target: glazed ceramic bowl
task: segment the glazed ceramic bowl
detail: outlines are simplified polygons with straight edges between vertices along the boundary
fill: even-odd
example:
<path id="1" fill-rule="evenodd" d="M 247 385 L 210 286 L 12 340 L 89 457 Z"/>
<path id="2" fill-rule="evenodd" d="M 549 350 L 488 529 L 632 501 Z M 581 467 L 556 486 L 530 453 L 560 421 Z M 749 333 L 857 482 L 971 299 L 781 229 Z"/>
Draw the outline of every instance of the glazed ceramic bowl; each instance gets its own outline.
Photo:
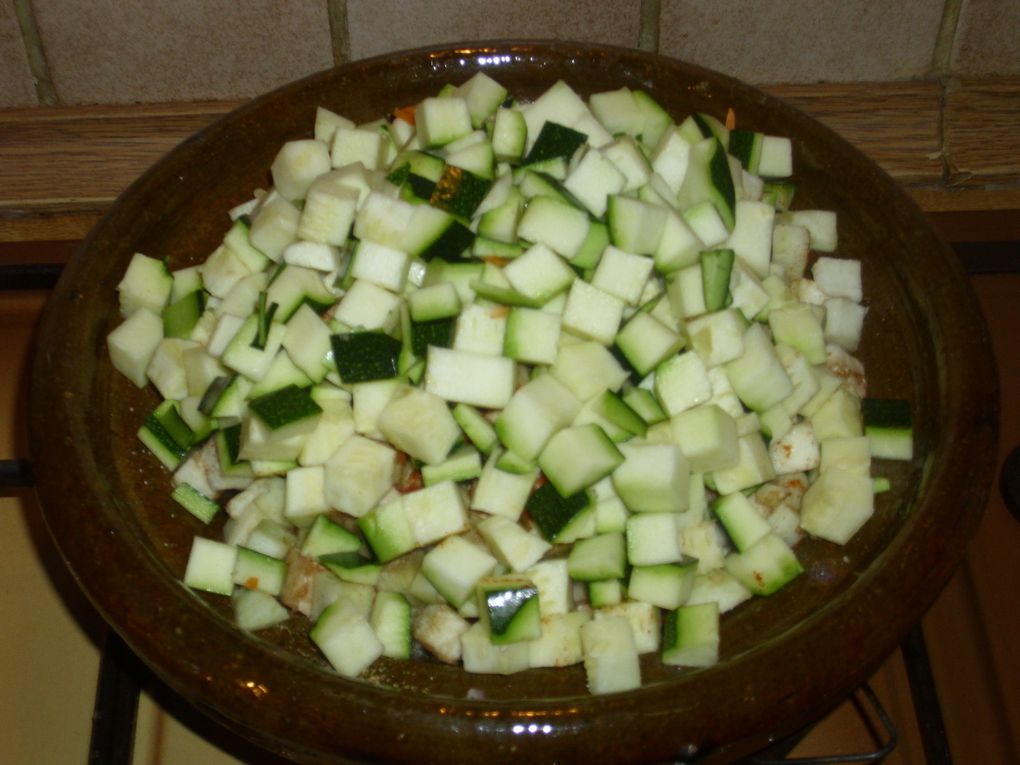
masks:
<path id="1" fill-rule="evenodd" d="M 594 762 L 723 761 L 760 748 L 771 738 L 788 734 L 842 700 L 893 650 L 934 599 L 955 568 L 988 496 L 996 437 L 996 377 L 986 329 L 961 268 L 909 198 L 880 169 L 829 130 L 780 101 L 722 75 L 673 60 L 630 50 L 561 43 L 499 42 L 409 52 L 361 61 L 309 77 L 249 103 L 178 147 L 127 190 L 69 263 L 44 315 L 33 372 L 30 420 L 32 456 L 46 518 L 66 561 L 100 612 L 156 674 L 187 699 L 265 747 L 303 762 Z M 915 419 L 916 456 L 912 462 L 879 465 L 894 487 L 878 498 L 876 515 L 846 548 L 808 540 L 799 551 L 808 573 L 776 595 L 745 604 L 723 618 L 720 664 L 696 671 L 665 667 L 651 654 L 643 658 L 644 687 L 633 692 L 594 697 L 586 693 L 583 669 L 535 670 L 508 677 L 472 675 L 444 664 L 379 661 L 362 681 L 334 675 L 310 644 L 303 619 L 253 636 L 234 628 L 226 599 L 192 593 L 180 583 L 196 522 L 169 499 L 169 476 L 135 438 L 138 427 L 157 400 L 153 390 L 137 390 L 110 367 L 104 339 L 119 321 L 115 288 L 134 251 L 169 260 L 174 269 L 203 260 L 228 227 L 227 210 L 268 184 L 267 169 L 282 142 L 310 134 L 317 105 L 365 122 L 466 79 L 481 69 L 521 98 L 534 97 L 561 78 L 584 95 L 625 86 L 645 89 L 678 120 L 695 109 L 721 117 L 732 107 L 740 126 L 793 138 L 798 208 L 831 208 L 839 214 L 840 255 L 862 260 L 868 314 L 861 356 L 868 367 L 870 395 L 909 398 Z"/>

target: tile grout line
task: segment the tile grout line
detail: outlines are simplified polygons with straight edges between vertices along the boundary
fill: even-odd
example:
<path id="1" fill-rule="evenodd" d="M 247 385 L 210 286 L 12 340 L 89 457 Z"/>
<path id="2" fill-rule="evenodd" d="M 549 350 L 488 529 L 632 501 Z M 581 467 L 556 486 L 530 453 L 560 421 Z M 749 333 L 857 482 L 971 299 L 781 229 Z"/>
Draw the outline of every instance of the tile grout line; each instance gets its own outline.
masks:
<path id="1" fill-rule="evenodd" d="M 952 70 L 952 55 L 958 30 L 964 0 L 945 0 L 941 19 L 935 42 L 929 74 L 936 77 L 944 77 L 950 75 Z"/>
<path id="2" fill-rule="evenodd" d="M 658 53 L 659 43 L 660 0 L 641 0 L 639 14 L 639 31 L 637 47 L 642 50 L 654 53 Z"/>
<path id="3" fill-rule="evenodd" d="M 937 129 L 943 185 L 948 185 L 952 175 L 952 164 L 950 158 L 950 148 L 947 144 L 946 117 L 946 110 L 951 84 L 953 50 L 958 30 L 964 0 L 944 0 L 943 12 L 936 38 L 929 72 L 929 76 L 937 78 L 940 82 L 940 93 Z"/>
<path id="4" fill-rule="evenodd" d="M 347 0 L 326 0 L 326 4 L 334 65 L 344 64 L 351 60 L 351 50 Z"/>
<path id="5" fill-rule="evenodd" d="M 13 0 L 13 5 L 24 44 L 30 70 L 39 104 L 45 106 L 54 106 L 60 104 L 56 92 L 45 56 L 41 39 L 31 5 L 30 0 Z"/>

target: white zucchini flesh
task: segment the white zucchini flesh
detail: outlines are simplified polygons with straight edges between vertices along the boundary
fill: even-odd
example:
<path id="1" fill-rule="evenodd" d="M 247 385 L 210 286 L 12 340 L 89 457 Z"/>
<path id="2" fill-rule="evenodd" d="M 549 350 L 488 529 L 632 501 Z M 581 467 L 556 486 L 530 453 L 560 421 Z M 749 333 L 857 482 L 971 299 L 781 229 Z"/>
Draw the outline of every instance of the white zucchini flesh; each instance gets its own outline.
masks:
<path id="1" fill-rule="evenodd" d="M 801 572 L 792 546 L 806 534 L 844 545 L 874 513 L 871 453 L 860 415 L 865 376 L 855 358 L 867 317 L 860 262 L 841 257 L 835 214 L 825 210 L 777 210 L 765 192 L 772 180 L 795 176 L 789 139 L 765 135 L 753 171 L 725 152 L 725 128 L 713 118 L 677 124 L 645 94 L 624 88 L 583 99 L 563 81 L 529 104 L 518 104 L 488 75 L 478 76 L 416 105 L 416 120 L 359 126 L 325 109 L 316 110 L 315 137 L 285 143 L 270 169 L 275 188 L 230 212 L 234 225 L 204 264 L 174 273 L 156 259 L 137 253 L 118 287 L 123 323 L 107 338 L 112 364 L 139 388 L 151 382 L 181 420 L 147 420 L 143 441 L 153 449 L 182 456 L 195 447 L 187 435 L 242 421 L 236 466 L 213 448 L 185 461 L 179 477 L 211 503 L 220 485 L 245 489 L 228 504 L 227 542 L 196 536 L 184 579 L 191 588 L 233 597 L 239 625 L 254 631 L 283 621 L 291 608 L 316 616 L 311 638 L 338 672 L 357 677 L 380 656 L 407 658 L 414 639 L 439 658 L 476 672 L 500 673 L 584 663 L 591 693 L 623 691 L 641 685 L 639 654 L 662 650 L 664 663 L 702 667 L 719 659 L 718 615 L 783 586 Z M 509 572 L 537 592 L 536 638 L 494 645 L 491 611 L 475 596 L 480 579 Z M 391 373 L 347 384 L 337 371 L 335 336 L 371 331 L 400 345 Z M 481 185 L 472 211 L 451 213 L 439 192 L 412 197 L 397 171 L 417 153 L 429 183 L 470 176 Z M 555 532 L 555 541 L 573 545 L 568 557 L 547 557 L 554 548 L 530 503 L 536 487 L 548 481 L 558 494 L 583 500 Z M 289 385 L 306 391 L 316 411 L 273 423 L 250 402 Z M 163 337 L 167 306 L 198 290 L 207 301 L 190 337 Z M 818 476 L 801 499 L 764 507 L 743 494 L 809 472 Z M 548 122 L 580 140 L 567 155 L 529 158 Z M 415 332 L 449 321 L 450 340 L 414 346 Z M 701 252 L 732 249 L 732 267 L 721 276 Z M 202 402 L 209 387 L 230 382 L 220 400 Z M 668 631 L 673 644 L 661 646 L 663 613 L 674 613 Z M 319 555 L 333 555 L 330 574 L 315 567 Z M 464 252 L 435 254 L 460 236 Z"/>

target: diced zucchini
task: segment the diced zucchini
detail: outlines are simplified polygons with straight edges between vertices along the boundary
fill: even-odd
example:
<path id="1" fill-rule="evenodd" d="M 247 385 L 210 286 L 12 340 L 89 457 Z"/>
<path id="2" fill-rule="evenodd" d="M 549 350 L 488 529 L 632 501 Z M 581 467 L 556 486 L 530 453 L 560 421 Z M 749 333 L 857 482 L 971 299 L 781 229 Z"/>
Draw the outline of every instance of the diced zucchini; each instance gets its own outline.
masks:
<path id="1" fill-rule="evenodd" d="M 697 569 L 697 562 L 690 558 L 685 564 L 666 563 L 650 565 L 637 565 L 631 570 L 627 588 L 629 598 L 663 609 L 668 612 L 681 607 L 686 603 L 692 590 Z"/>
<path id="2" fill-rule="evenodd" d="M 627 562 L 625 536 L 617 531 L 579 540 L 574 543 L 568 556 L 568 569 L 572 578 L 579 581 L 593 581 L 614 578 L 624 578 Z"/>
<path id="3" fill-rule="evenodd" d="M 815 481 L 804 494 L 801 510 L 801 526 L 808 534 L 839 544 L 845 544 L 864 524 L 874 513 L 874 493 L 871 477 L 832 467 L 820 473 Z"/>
<path id="4" fill-rule="evenodd" d="M 163 338 L 164 324 L 159 314 L 141 306 L 107 336 L 107 343 L 111 362 L 116 370 L 124 375 L 139 388 L 143 387 L 149 382 L 146 373 L 151 360 Z"/>
<path id="5" fill-rule="evenodd" d="M 543 483 L 530 496 L 526 501 L 526 508 L 546 540 L 556 541 L 570 522 L 591 503 L 586 493 L 578 493 L 564 498 L 551 483 Z"/>
<path id="6" fill-rule="evenodd" d="M 183 580 L 186 585 L 191 588 L 224 595 L 231 595 L 234 586 L 233 573 L 237 558 L 237 547 L 201 537 L 194 537 Z"/>
<path id="7" fill-rule="evenodd" d="M 861 412 L 866 436 L 868 437 L 871 455 L 876 458 L 903 460 L 910 460 L 913 456 L 913 435 L 911 411 L 909 402 L 905 400 L 866 398 L 861 401 Z"/>
<path id="8" fill-rule="evenodd" d="M 671 512 L 659 513 L 637 513 L 628 517 L 625 523 L 628 561 L 635 566 L 650 566 L 681 561 L 682 553 L 680 548 L 676 514 Z"/>
<path id="9" fill-rule="evenodd" d="M 488 625 L 491 642 L 496 645 L 533 641 L 542 635 L 539 589 L 526 577 L 508 575 L 497 577 L 483 577 L 477 584 L 478 607 L 482 623 Z"/>
<path id="10" fill-rule="evenodd" d="M 339 674 L 350 677 L 358 676 L 383 654 L 384 648 L 368 620 L 348 599 L 341 597 L 323 611 L 310 632 L 311 639 Z"/>
<path id="11" fill-rule="evenodd" d="M 260 590 L 251 590 L 243 588 L 237 588 L 233 594 L 233 605 L 235 621 L 242 630 L 253 632 L 268 628 L 286 621 L 290 615 L 290 611 L 271 595 Z"/>
<path id="12" fill-rule="evenodd" d="M 411 658 L 412 612 L 411 604 L 402 593 L 381 591 L 376 594 L 371 613 L 370 623 L 382 646 L 382 656 L 399 659 L 407 659 Z"/>
<path id="13" fill-rule="evenodd" d="M 686 509 L 690 471 L 688 463 L 681 450 L 673 444 L 621 444 L 620 449 L 624 457 L 612 475 L 613 486 L 629 510 L 636 512 L 677 512 Z"/>
<path id="14" fill-rule="evenodd" d="M 459 607 L 469 598 L 473 596 L 480 581 L 494 570 L 499 562 L 482 547 L 467 541 L 463 536 L 448 536 L 425 555 L 422 564 L 422 573 L 452 606 Z"/>
<path id="15" fill-rule="evenodd" d="M 662 659 L 664 663 L 677 666 L 700 667 L 711 666 L 719 661 L 719 606 L 713 602 L 684 606 L 666 614 L 664 621 L 664 629 Z"/>
<path id="16" fill-rule="evenodd" d="M 194 487 L 187 483 L 179 483 L 170 496 L 189 512 L 204 523 L 208 523 L 219 512 L 219 505 L 214 501 L 200 492 Z"/>
<path id="17" fill-rule="evenodd" d="M 737 550 L 743 552 L 769 533 L 771 529 L 767 521 L 744 494 L 737 492 L 721 496 L 711 505 L 711 509 L 725 529 Z"/>
<path id="18" fill-rule="evenodd" d="M 238 547 L 233 572 L 233 583 L 248 589 L 257 589 L 274 596 L 278 596 L 283 588 L 287 572 L 287 565 L 285 561 L 269 556 L 246 547 Z"/>
<path id="19" fill-rule="evenodd" d="M 566 497 L 577 493 L 609 474 L 623 461 L 623 455 L 598 425 L 588 424 L 565 428 L 554 434 L 538 456 L 538 463 L 543 472 L 561 495 Z"/>
<path id="20" fill-rule="evenodd" d="M 726 570 L 734 576 L 753 593 L 759 595 L 770 595 L 798 576 L 803 573 L 804 569 L 789 546 L 773 533 L 768 533 L 741 553 L 734 553 L 727 556 L 725 563 Z"/>
<path id="21" fill-rule="evenodd" d="M 594 694 L 603 694 L 631 690 L 640 686 L 640 663 L 630 623 L 623 615 L 589 621 L 580 626 L 580 632 L 584 654 L 584 661 L 589 691 Z"/>

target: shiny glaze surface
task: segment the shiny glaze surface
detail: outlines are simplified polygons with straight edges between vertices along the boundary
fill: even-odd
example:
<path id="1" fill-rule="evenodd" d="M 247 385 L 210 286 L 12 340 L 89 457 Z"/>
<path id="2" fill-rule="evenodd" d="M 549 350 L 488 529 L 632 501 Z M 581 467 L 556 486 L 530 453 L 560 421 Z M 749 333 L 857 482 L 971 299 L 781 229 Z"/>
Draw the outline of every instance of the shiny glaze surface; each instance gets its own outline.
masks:
<path id="1" fill-rule="evenodd" d="M 423 755 L 451 762 L 563 761 L 654 762 L 700 753 L 705 761 L 724 761 L 761 747 L 770 735 L 784 735 L 836 703 L 878 666 L 934 599 L 953 571 L 979 519 L 994 469 L 998 395 L 987 331 L 960 267 L 911 200 L 876 166 L 822 125 L 755 89 L 704 69 L 638 51 L 563 43 L 477 43 L 365 60 L 312 76 L 252 102 L 181 145 L 128 189 L 75 255 L 46 310 L 33 369 L 30 420 L 32 456 L 46 518 L 67 563 L 102 614 L 166 682 L 201 708 L 277 752 L 304 762 L 420 761 Z M 368 121 L 467 78 L 482 67 L 518 97 L 534 97 L 561 78 L 584 95 L 625 85 L 646 90 L 678 120 L 694 109 L 722 116 L 733 107 L 738 125 L 793 138 L 798 208 L 824 207 L 839 212 L 841 255 L 862 259 L 869 315 L 860 355 L 868 367 L 871 395 L 907 397 L 913 401 L 917 455 L 911 464 L 881 464 L 895 489 L 878 499 L 876 516 L 846 548 L 810 541 L 799 548 L 808 574 L 773 597 L 746 604 L 723 619 L 721 664 L 697 672 L 664 667 L 652 656 L 643 657 L 644 687 L 631 693 L 592 698 L 585 691 L 583 669 L 536 670 L 509 677 L 477 676 L 440 664 L 378 661 L 363 682 L 336 677 L 316 654 L 301 618 L 253 637 L 233 627 L 227 601 L 190 592 L 179 581 L 198 523 L 169 500 L 169 476 L 134 436 L 157 395 L 137 390 L 110 368 L 103 339 L 119 320 L 115 288 L 133 251 L 168 258 L 174 268 L 200 261 L 217 245 L 229 223 L 225 211 L 269 183 L 267 168 L 284 140 L 310 135 L 316 106 L 322 105 L 357 121 Z"/>

